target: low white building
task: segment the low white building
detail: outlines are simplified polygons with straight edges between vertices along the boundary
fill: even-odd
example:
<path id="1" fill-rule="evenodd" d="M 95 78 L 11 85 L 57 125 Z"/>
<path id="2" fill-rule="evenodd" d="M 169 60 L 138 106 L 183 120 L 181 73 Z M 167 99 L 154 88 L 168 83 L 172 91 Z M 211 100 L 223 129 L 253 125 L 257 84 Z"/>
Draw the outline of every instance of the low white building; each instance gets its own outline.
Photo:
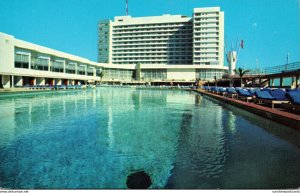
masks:
<path id="1" fill-rule="evenodd" d="M 136 77 L 142 81 L 148 82 L 155 81 L 183 81 L 191 82 L 197 79 L 206 80 L 211 80 L 215 78 L 219 78 L 228 71 L 228 67 L 221 65 L 171 65 L 157 64 L 153 65 L 145 64 L 136 65 L 132 64 L 126 65 L 118 65 L 107 63 L 97 63 L 84 58 L 69 54 L 45 47 L 17 39 L 11 35 L 0 33 L 0 87 L 6 88 L 27 86 L 32 85 L 71 85 L 83 84 L 87 82 L 97 82 L 101 81 L 100 72 L 104 71 L 103 81 L 131 82 Z"/>

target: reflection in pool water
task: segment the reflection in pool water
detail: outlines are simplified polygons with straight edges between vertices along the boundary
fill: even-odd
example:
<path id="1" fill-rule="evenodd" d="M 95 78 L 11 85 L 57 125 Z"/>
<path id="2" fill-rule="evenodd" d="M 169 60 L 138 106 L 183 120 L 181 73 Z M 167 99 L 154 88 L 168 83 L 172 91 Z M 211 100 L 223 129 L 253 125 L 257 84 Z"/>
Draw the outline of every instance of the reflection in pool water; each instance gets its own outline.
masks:
<path id="1" fill-rule="evenodd" d="M 126 188 L 126 179 L 129 174 L 135 171 L 144 171 L 149 174 L 153 183 L 149 188 L 292 188 L 299 187 L 300 164 L 299 133 L 291 129 L 236 108 L 190 92 L 182 91 L 152 90 L 145 90 L 117 88 L 98 88 L 93 90 L 79 91 L 60 91 L 52 93 L 30 94 L 22 96 L 4 96 L 0 98 L 0 136 L 0 187 L 7 188 L 91 188 L 95 189 L 106 188 Z"/>

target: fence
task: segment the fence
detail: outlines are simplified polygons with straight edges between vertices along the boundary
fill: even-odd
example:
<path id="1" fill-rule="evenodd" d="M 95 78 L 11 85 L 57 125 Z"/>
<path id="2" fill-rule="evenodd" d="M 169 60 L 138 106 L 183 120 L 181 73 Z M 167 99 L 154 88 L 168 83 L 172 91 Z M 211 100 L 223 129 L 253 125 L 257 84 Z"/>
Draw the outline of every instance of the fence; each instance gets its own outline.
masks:
<path id="1" fill-rule="evenodd" d="M 291 63 L 283 65 L 276 66 L 272 67 L 268 67 L 263 69 L 252 69 L 246 74 L 255 75 L 272 74 L 275 74 L 285 72 L 297 70 L 300 70 L 300 62 L 293 62 L 295 63 Z"/>

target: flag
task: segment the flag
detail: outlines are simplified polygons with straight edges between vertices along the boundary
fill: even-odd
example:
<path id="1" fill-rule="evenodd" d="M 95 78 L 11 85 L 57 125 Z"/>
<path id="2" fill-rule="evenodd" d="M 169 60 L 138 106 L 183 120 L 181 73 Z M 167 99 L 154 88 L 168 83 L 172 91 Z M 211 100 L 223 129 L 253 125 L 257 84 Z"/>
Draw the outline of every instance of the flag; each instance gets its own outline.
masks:
<path id="1" fill-rule="evenodd" d="M 244 48 L 244 41 L 242 39 L 240 44 L 241 48 Z"/>

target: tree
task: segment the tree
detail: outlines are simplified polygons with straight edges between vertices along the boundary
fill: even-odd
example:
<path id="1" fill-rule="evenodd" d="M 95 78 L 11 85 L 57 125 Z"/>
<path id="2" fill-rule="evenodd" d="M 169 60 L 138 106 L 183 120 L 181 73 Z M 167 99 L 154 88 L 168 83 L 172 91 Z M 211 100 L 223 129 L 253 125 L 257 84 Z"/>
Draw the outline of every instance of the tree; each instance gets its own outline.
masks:
<path id="1" fill-rule="evenodd" d="M 104 71 L 102 69 L 100 73 L 99 72 L 100 82 L 101 82 L 104 75 Z"/>
<path id="2" fill-rule="evenodd" d="M 243 70 L 242 68 L 237 68 L 239 69 L 234 69 L 234 72 L 238 74 L 240 78 L 241 86 L 242 88 L 242 79 L 245 74 L 251 71 L 247 70 Z"/>

